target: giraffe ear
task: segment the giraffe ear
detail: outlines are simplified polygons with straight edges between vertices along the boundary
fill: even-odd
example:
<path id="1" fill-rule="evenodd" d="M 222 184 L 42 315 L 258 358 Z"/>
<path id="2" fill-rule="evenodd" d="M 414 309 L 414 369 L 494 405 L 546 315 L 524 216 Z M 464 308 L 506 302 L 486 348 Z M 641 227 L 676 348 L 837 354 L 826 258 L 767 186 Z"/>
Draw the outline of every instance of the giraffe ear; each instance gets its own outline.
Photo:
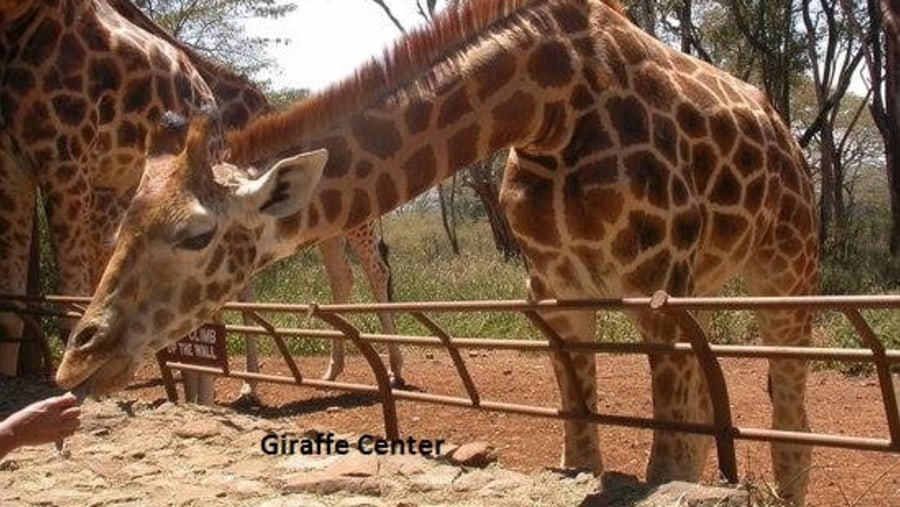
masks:
<path id="1" fill-rule="evenodd" d="M 238 197 L 246 200 L 253 211 L 279 218 L 295 214 L 307 206 L 318 185 L 328 158 L 327 150 L 321 149 L 314 151 L 300 154 L 280 160 L 257 179 L 248 181 L 237 190 Z"/>

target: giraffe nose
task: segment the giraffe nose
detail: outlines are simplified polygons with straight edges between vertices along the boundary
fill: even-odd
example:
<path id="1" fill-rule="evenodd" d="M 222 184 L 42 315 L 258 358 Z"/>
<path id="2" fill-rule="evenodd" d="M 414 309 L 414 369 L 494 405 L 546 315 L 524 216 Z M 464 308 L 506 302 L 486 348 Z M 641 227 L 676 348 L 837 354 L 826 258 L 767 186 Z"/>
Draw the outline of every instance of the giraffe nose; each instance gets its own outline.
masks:
<path id="1" fill-rule="evenodd" d="M 81 349 L 91 344 L 94 338 L 100 331 L 100 326 L 93 324 L 87 324 L 86 326 L 80 327 L 74 331 L 69 340 L 69 347 L 72 348 Z"/>

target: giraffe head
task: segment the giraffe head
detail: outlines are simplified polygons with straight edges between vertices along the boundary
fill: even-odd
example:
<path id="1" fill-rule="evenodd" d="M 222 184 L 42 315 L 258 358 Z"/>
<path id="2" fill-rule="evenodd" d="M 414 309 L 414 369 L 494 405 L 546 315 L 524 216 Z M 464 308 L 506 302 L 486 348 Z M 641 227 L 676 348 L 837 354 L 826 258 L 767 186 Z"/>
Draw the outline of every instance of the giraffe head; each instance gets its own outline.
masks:
<path id="1" fill-rule="evenodd" d="M 277 233 L 279 219 L 296 215 L 300 218 L 318 183 L 328 154 L 323 150 L 291 156 L 278 161 L 254 179 L 254 169 L 240 169 L 221 160 L 224 154 L 220 122 L 207 115 L 198 115 L 189 124 L 176 115 L 166 114 L 160 127 L 150 135 L 147 165 L 140 185 L 122 223 L 113 254 L 88 309 L 71 334 L 56 380 L 64 389 L 84 385 L 96 396 L 124 388 L 143 358 L 188 333 L 215 315 L 227 299 L 239 291 L 255 271 L 276 258 L 267 239 Z"/>

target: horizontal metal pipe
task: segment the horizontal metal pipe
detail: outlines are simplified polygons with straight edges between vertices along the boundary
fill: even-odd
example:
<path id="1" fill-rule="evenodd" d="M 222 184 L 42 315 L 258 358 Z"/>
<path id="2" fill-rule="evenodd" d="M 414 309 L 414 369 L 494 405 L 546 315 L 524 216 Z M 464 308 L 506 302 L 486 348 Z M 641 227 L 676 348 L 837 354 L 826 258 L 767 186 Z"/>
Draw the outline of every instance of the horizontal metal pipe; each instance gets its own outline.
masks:
<path id="1" fill-rule="evenodd" d="M 591 414 L 583 416 L 553 408 L 484 400 L 476 404 L 466 398 L 399 390 L 391 390 L 395 398 L 410 401 L 538 417 L 563 420 L 567 419 L 582 420 L 599 424 L 651 430 L 659 429 L 706 435 L 716 435 L 716 430 L 713 426 L 706 424 L 668 422 L 639 417 L 603 414 Z M 777 442 L 883 452 L 900 452 L 889 440 L 883 439 L 755 428 L 735 427 L 730 430 L 735 439 L 766 442 Z M 325 389 L 333 389 L 374 395 L 378 394 L 377 387 L 369 385 L 305 379 L 299 384 L 291 377 L 231 370 L 227 375 L 218 368 L 197 366 L 170 362 L 166 365 L 171 368 L 242 379 L 255 380 Z"/>
<path id="2" fill-rule="evenodd" d="M 221 368 L 199 366 L 175 362 L 165 362 L 166 367 L 172 369 L 210 374 L 227 378 L 235 378 L 245 380 L 255 380 L 274 383 L 311 387 L 326 390 L 330 389 L 377 395 L 379 390 L 375 387 L 368 385 L 303 378 L 299 384 L 293 377 L 241 371 L 230 371 L 226 374 Z"/>
<path id="3" fill-rule="evenodd" d="M 229 302 L 224 309 L 237 311 L 250 310 L 274 312 L 306 313 L 315 307 L 319 312 L 336 313 L 362 313 L 427 311 L 432 312 L 483 311 L 516 311 L 565 309 L 576 310 L 650 310 L 651 297 L 616 298 L 528 301 L 522 300 L 468 301 L 352 304 L 326 304 L 320 305 L 298 304 Z M 900 308 L 900 295 L 862 295 L 858 296 L 802 296 L 780 297 L 668 297 L 661 309 L 714 310 L 795 309 L 803 307 L 818 310 L 841 310 L 848 307 L 863 309 Z M 89 303 L 91 298 L 52 295 L 36 296 L 0 294 L 0 300 L 60 303 Z"/>
<path id="4" fill-rule="evenodd" d="M 735 427 L 734 434 L 736 439 L 767 442 L 778 442 L 860 450 L 887 452 L 900 452 L 900 450 L 892 445 L 890 440 L 882 439 L 815 433 L 811 433 L 777 430 L 768 429 Z"/>
<path id="5" fill-rule="evenodd" d="M 823 361 L 865 362 L 874 362 L 875 356 L 871 350 L 865 349 L 732 345 L 709 345 L 717 357 L 769 359 L 801 359 Z M 637 342 L 622 343 L 610 342 L 567 342 L 562 346 L 563 350 L 615 354 L 693 354 L 691 345 L 687 343 L 670 344 Z M 452 337 L 450 342 L 460 349 L 495 349 L 529 351 L 546 351 L 551 348 L 546 340 L 513 340 Z M 425 336 L 375 334 L 361 332 L 360 338 L 369 342 L 436 347 L 444 347 L 443 343 L 437 338 Z M 286 337 L 330 339 L 345 339 L 344 335 L 336 331 L 295 328 L 278 328 L 274 334 Z M 228 325 L 225 329 L 232 332 L 261 335 L 273 334 L 263 328 L 254 326 Z M 891 363 L 900 362 L 900 350 L 890 350 L 886 352 L 886 359 Z"/>

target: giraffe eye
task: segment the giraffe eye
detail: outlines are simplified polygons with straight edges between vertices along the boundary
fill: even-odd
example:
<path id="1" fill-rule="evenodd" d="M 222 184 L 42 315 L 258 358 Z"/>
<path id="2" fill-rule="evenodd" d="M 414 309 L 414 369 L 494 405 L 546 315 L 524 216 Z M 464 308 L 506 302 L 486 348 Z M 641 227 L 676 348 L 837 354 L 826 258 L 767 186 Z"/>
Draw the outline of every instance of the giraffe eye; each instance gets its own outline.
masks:
<path id="1" fill-rule="evenodd" d="M 181 241 L 175 246 L 182 249 L 196 251 L 202 250 L 208 246 L 216 232 L 215 228 L 203 233 L 188 237 Z"/>

